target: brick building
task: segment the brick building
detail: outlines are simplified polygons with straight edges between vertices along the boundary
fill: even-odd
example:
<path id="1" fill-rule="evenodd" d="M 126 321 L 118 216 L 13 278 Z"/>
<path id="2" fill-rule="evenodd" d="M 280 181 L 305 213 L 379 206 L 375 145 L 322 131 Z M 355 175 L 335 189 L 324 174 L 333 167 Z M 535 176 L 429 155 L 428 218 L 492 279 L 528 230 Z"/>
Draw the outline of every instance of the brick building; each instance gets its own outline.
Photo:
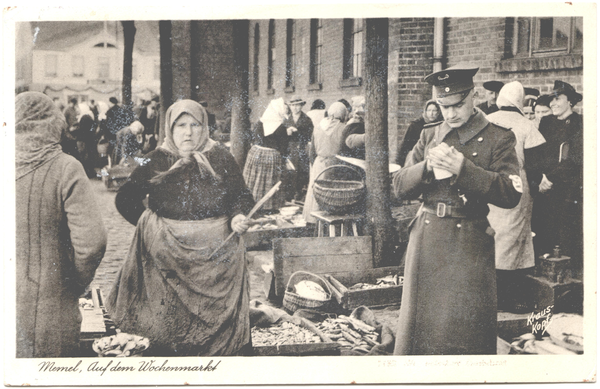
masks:
<path id="1" fill-rule="evenodd" d="M 424 102 L 431 98 L 431 89 L 422 79 L 431 72 L 463 62 L 469 62 L 481 68 L 475 78 L 476 90 L 483 98 L 482 83 L 489 80 L 520 81 L 524 86 L 538 89 L 542 94 L 550 91 L 556 78 L 571 83 L 579 92 L 583 92 L 583 17 L 494 17 L 490 18 L 393 18 L 389 19 L 388 92 L 388 127 L 391 159 L 393 159 L 410 121 L 421 115 Z M 328 106 L 342 97 L 349 101 L 352 96 L 364 94 L 364 58 L 366 35 L 364 19 L 271 19 L 267 20 L 250 20 L 249 33 L 249 71 L 251 122 L 257 121 L 271 99 L 281 97 L 287 100 L 293 95 L 299 95 L 308 102 L 306 111 L 314 99 L 322 99 Z"/>

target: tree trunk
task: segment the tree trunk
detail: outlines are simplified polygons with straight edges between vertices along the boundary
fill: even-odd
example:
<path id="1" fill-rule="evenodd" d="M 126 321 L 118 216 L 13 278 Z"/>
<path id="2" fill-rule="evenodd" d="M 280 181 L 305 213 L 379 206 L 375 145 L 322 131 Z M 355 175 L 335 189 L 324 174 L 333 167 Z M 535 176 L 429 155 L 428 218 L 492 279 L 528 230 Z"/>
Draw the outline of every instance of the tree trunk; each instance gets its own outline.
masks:
<path id="1" fill-rule="evenodd" d="M 123 69 L 122 92 L 122 102 L 124 106 L 132 108 L 132 56 L 135 37 L 136 29 L 134 21 L 121 21 L 124 32 L 124 50 Z"/>
<path id="2" fill-rule="evenodd" d="M 165 135 L 164 123 L 167 110 L 172 103 L 172 85 L 173 81 L 172 68 L 172 54 L 171 31 L 171 21 L 159 21 L 160 64 L 160 88 L 161 92 L 160 101 L 159 132 L 158 145 L 162 145 Z"/>
<path id="3" fill-rule="evenodd" d="M 176 20 L 172 22 L 172 69 L 173 81 L 172 86 L 173 102 L 184 99 L 191 99 L 192 95 L 191 60 L 192 41 L 191 34 L 191 21 L 187 20 Z"/>
<path id="4" fill-rule="evenodd" d="M 232 94 L 233 98 L 232 104 L 231 123 L 231 152 L 242 169 L 243 169 L 247 152 L 249 148 L 249 140 L 250 126 L 248 106 L 249 70 L 249 50 L 248 46 L 249 34 L 249 20 L 235 20 L 233 24 L 234 54 L 234 68 L 235 86 Z"/>
<path id="5" fill-rule="evenodd" d="M 366 137 L 366 151 L 367 211 L 367 230 L 373 238 L 373 263 L 375 268 L 398 263 L 392 259 L 394 230 L 390 206 L 390 185 L 388 135 L 388 84 L 388 40 L 389 22 L 387 18 L 367 19 L 366 24 L 365 88 L 366 92 L 366 115 L 365 119 Z"/>

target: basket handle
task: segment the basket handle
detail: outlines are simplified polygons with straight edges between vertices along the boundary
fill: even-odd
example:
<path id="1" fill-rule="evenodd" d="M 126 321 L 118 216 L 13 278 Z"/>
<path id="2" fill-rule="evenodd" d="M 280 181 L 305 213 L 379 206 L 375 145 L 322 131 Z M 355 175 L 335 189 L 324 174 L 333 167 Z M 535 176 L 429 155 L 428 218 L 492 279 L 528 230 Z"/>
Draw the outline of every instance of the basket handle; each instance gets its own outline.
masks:
<path id="1" fill-rule="evenodd" d="M 286 288 L 286 291 L 290 289 L 290 285 L 295 277 L 296 276 L 303 274 L 307 274 L 313 276 L 322 280 L 324 284 L 327 288 L 328 289 L 324 292 L 329 293 L 330 299 L 333 294 L 330 287 L 328 282 L 322 277 L 316 274 L 304 271 L 297 271 L 292 274 L 288 280 Z"/>
<path id="2" fill-rule="evenodd" d="M 332 165 L 326 168 L 318 174 L 316 178 L 315 179 L 315 183 L 321 175 L 326 171 L 333 168 L 337 167 L 341 167 L 349 169 L 356 173 L 360 178 L 361 181 L 364 185 L 364 180 L 361 174 L 356 169 L 352 167 L 347 165 L 338 164 L 336 165 Z"/>

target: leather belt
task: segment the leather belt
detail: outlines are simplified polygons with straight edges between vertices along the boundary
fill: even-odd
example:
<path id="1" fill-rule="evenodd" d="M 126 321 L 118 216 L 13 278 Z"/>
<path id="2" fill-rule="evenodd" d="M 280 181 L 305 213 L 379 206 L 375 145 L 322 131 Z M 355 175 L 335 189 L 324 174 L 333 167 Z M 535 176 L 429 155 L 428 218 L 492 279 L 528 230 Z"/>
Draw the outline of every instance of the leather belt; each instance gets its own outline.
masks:
<path id="1" fill-rule="evenodd" d="M 438 202 L 435 207 L 428 205 L 424 204 L 422 208 L 425 212 L 436 215 L 441 218 L 447 217 L 454 218 L 477 218 L 477 215 L 472 212 L 466 212 L 464 207 L 452 206 L 442 202 Z"/>

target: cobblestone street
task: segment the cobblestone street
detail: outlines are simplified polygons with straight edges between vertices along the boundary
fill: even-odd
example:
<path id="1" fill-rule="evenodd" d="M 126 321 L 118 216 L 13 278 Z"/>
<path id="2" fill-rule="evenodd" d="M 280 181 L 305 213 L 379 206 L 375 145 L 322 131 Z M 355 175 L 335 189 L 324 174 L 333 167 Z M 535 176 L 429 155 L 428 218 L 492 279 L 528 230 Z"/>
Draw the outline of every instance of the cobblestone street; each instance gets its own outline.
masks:
<path id="1" fill-rule="evenodd" d="M 99 287 L 106 298 L 108 297 L 110 290 L 118 272 L 126 256 L 134 234 L 135 227 L 125 220 L 116 209 L 114 201 L 117 192 L 107 190 L 101 180 L 93 179 L 89 181 L 91 182 L 107 233 L 108 239 L 105 255 L 100 265 L 96 271 L 95 277 L 91 285 L 92 288 Z"/>

